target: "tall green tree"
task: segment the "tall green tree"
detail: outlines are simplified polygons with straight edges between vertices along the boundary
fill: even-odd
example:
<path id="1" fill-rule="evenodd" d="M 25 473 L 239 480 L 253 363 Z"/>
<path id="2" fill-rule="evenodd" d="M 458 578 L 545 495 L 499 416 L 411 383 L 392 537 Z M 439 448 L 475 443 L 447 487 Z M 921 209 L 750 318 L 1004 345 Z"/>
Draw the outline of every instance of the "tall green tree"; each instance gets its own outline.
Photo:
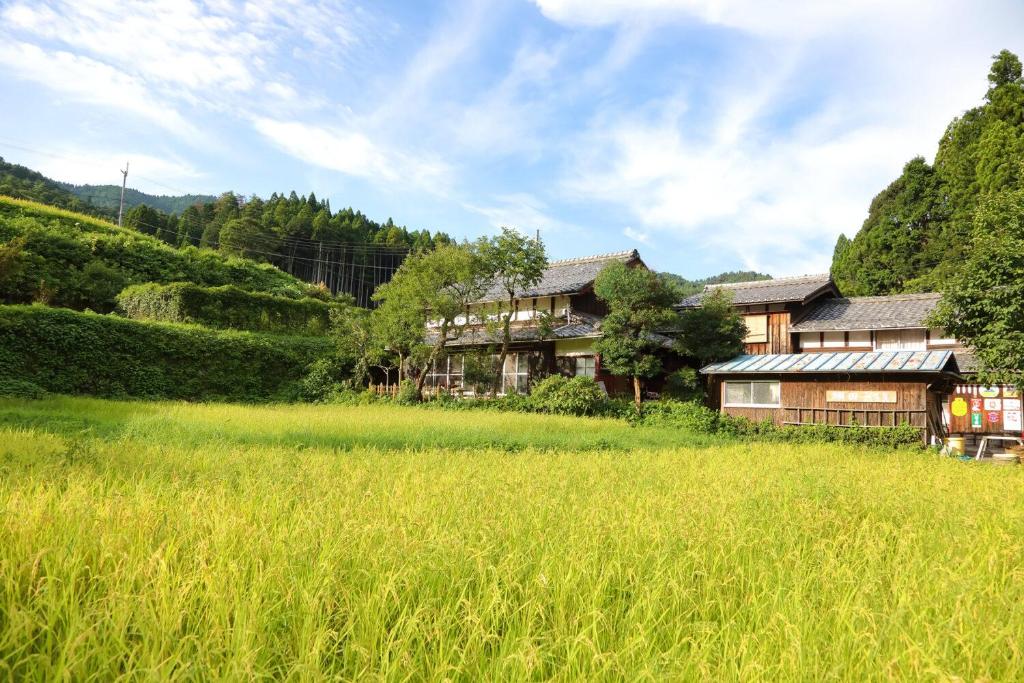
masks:
<path id="1" fill-rule="evenodd" d="M 510 228 L 502 227 L 499 235 L 480 238 L 474 245 L 475 256 L 481 270 L 481 276 L 492 283 L 493 290 L 502 300 L 495 308 L 481 311 L 490 320 L 501 336 L 501 344 L 492 391 L 493 398 L 501 388 L 505 362 L 511 345 L 511 325 L 519 313 L 518 301 L 522 293 L 537 285 L 541 280 L 548 261 L 543 243 L 538 239 L 530 238 Z"/>
<path id="2" fill-rule="evenodd" d="M 632 378 L 636 411 L 641 412 L 643 380 L 653 377 L 662 370 L 662 355 L 665 351 L 660 333 L 674 326 L 677 317 L 672 307 L 677 301 L 676 291 L 654 272 L 641 267 L 630 267 L 622 263 L 613 263 L 602 269 L 594 283 L 595 295 L 607 304 L 609 312 L 602 322 L 602 338 L 595 343 L 595 350 L 600 354 L 602 366 L 613 374 Z"/>
<path id="3" fill-rule="evenodd" d="M 1024 190 L 992 194 L 980 207 L 975 217 L 974 236 L 967 261 L 946 284 L 941 301 L 931 322 L 936 327 L 942 328 L 975 350 L 981 365 L 978 379 L 990 383 L 1006 383 L 1024 387 Z"/>
<path id="4" fill-rule="evenodd" d="M 744 339 L 747 334 L 747 328 L 742 316 L 732 304 L 731 293 L 720 288 L 713 291 L 703 298 L 701 307 L 687 310 L 680 314 L 676 330 L 677 350 L 683 355 L 696 359 L 701 366 L 717 361 L 726 360 L 741 354 L 744 350 Z"/>
<path id="5" fill-rule="evenodd" d="M 444 353 L 447 346 L 461 336 L 466 326 L 468 306 L 482 295 L 486 283 L 473 252 L 466 245 L 442 246 L 435 250 L 411 256 L 404 261 L 390 281 L 380 286 L 373 298 L 383 306 L 399 306 L 407 308 L 407 320 L 417 330 L 426 330 L 432 342 L 425 363 L 425 368 L 431 367 Z M 416 388 L 417 397 L 421 400 L 427 372 L 422 370 L 417 377 Z"/>
<path id="6" fill-rule="evenodd" d="M 278 238 L 271 230 L 265 227 L 256 219 L 250 216 L 245 216 L 230 220 L 221 228 L 219 235 L 220 249 L 225 252 L 251 259 L 265 261 L 269 255 L 273 255 L 278 246 Z"/>

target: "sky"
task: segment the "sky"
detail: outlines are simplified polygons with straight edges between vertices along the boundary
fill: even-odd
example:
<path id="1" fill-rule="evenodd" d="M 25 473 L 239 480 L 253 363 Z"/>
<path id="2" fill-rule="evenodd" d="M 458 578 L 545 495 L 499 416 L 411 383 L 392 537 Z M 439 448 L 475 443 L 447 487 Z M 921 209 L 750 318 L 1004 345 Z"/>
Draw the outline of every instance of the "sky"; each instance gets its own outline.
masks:
<path id="1" fill-rule="evenodd" d="M 871 200 L 916 155 L 932 160 L 938 140 L 953 117 L 982 102 L 992 55 L 1005 47 L 1024 55 L 1024 1 L 868 0 L 835 3 L 810 0 L 464 0 L 443 3 L 336 0 L 163 0 L 132 2 L 85 0 L 0 0 L 0 155 L 71 183 L 118 183 L 125 160 L 130 160 L 129 186 L 157 194 L 313 192 L 336 209 L 352 205 L 372 218 L 472 238 L 509 225 L 529 234 L 539 230 L 553 259 L 637 248 L 650 267 L 694 278 L 729 270 L 752 269 L 780 276 L 827 271 L 837 235 L 857 232 Z"/>

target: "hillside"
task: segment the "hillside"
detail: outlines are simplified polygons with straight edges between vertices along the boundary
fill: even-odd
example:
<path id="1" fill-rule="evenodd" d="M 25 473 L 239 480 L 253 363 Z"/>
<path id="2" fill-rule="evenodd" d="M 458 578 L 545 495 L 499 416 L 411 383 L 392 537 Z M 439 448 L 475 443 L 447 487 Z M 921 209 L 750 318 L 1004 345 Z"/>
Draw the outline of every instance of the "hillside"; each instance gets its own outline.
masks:
<path id="1" fill-rule="evenodd" d="M 48 205 L 95 216 L 112 217 L 117 213 L 94 206 L 68 190 L 64 184 L 57 182 L 30 168 L 8 162 L 0 156 L 0 195 L 38 202 Z"/>
<path id="2" fill-rule="evenodd" d="M 128 187 L 125 191 L 125 209 L 143 205 L 151 207 L 165 213 L 179 215 L 189 207 L 198 204 L 215 202 L 216 195 L 152 195 Z M 68 183 L 58 182 L 59 186 L 83 201 L 96 207 L 116 212 L 119 206 L 121 187 L 116 185 L 75 185 Z"/>
<path id="3" fill-rule="evenodd" d="M 908 161 L 901 175 L 871 201 L 867 218 L 853 239 L 841 235 L 835 248 L 832 272 L 840 291 L 849 296 L 937 290 L 962 266 L 976 230 L 977 208 L 1004 193 L 1024 189 L 1024 81 L 1019 57 L 1005 50 L 997 55 L 988 76 L 989 87 L 984 103 L 953 119 L 939 142 L 934 165 L 919 157 Z"/>
<path id="4" fill-rule="evenodd" d="M 87 309 L 105 313 L 113 309 L 115 296 L 128 284 L 190 282 L 204 286 L 234 285 L 244 290 L 293 297 L 320 295 L 317 289 L 270 265 L 195 247 L 174 248 L 155 238 L 98 218 L 23 200 L 0 197 L 0 279 L 0 303 L 41 303 L 80 310 Z"/>
<path id="5" fill-rule="evenodd" d="M 730 271 L 705 278 L 690 280 L 676 274 L 664 272 L 659 275 L 671 283 L 678 289 L 682 296 L 688 296 L 703 291 L 706 285 L 765 280 L 773 279 L 771 275 L 752 271 Z"/>

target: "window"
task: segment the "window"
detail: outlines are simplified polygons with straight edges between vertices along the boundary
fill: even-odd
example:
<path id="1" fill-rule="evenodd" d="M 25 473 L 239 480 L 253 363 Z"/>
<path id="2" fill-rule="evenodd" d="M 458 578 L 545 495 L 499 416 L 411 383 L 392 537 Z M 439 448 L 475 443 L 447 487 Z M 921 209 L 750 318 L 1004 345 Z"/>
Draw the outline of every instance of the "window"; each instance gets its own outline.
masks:
<path id="1" fill-rule="evenodd" d="M 529 355 L 526 353 L 515 353 L 506 357 L 505 365 L 503 375 L 503 389 L 504 393 L 514 393 L 525 394 L 528 390 L 529 368 Z"/>
<path id="2" fill-rule="evenodd" d="M 780 382 L 776 380 L 769 380 L 765 381 L 725 381 L 725 407 L 778 407 L 781 402 L 781 391 Z"/>
<path id="3" fill-rule="evenodd" d="M 596 369 L 595 356 L 583 356 L 575 358 L 575 376 L 584 376 L 594 378 Z"/>
<path id="4" fill-rule="evenodd" d="M 763 343 L 768 341 L 768 315 L 748 315 L 743 317 L 747 327 L 748 333 L 744 341 L 746 343 Z"/>
<path id="5" fill-rule="evenodd" d="M 443 357 L 437 360 L 427 373 L 425 385 L 432 388 L 452 388 L 461 387 L 463 378 L 463 355 L 454 355 Z"/>
<path id="6" fill-rule="evenodd" d="M 926 350 L 925 330 L 880 330 L 875 332 L 875 350 L 882 351 L 917 350 Z"/>

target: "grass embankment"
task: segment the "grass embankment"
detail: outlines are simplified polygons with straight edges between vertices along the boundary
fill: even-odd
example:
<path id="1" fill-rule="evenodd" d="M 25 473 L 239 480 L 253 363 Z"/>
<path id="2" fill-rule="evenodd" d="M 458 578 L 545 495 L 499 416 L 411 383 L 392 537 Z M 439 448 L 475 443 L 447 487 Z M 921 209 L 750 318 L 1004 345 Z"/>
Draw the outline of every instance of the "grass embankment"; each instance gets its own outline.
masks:
<path id="1" fill-rule="evenodd" d="M 1019 468 L 980 467 L 927 455 L 831 447 L 725 443 L 685 446 L 679 432 L 629 428 L 613 421 L 483 413 L 458 414 L 382 406 L 360 408 L 199 406 L 60 398 L 38 402 L 0 401 L 0 678 L 172 678 L 601 679 L 847 679 L 919 678 L 1019 679 L 1024 673 L 1018 635 L 1024 631 L 1024 475 Z"/>

